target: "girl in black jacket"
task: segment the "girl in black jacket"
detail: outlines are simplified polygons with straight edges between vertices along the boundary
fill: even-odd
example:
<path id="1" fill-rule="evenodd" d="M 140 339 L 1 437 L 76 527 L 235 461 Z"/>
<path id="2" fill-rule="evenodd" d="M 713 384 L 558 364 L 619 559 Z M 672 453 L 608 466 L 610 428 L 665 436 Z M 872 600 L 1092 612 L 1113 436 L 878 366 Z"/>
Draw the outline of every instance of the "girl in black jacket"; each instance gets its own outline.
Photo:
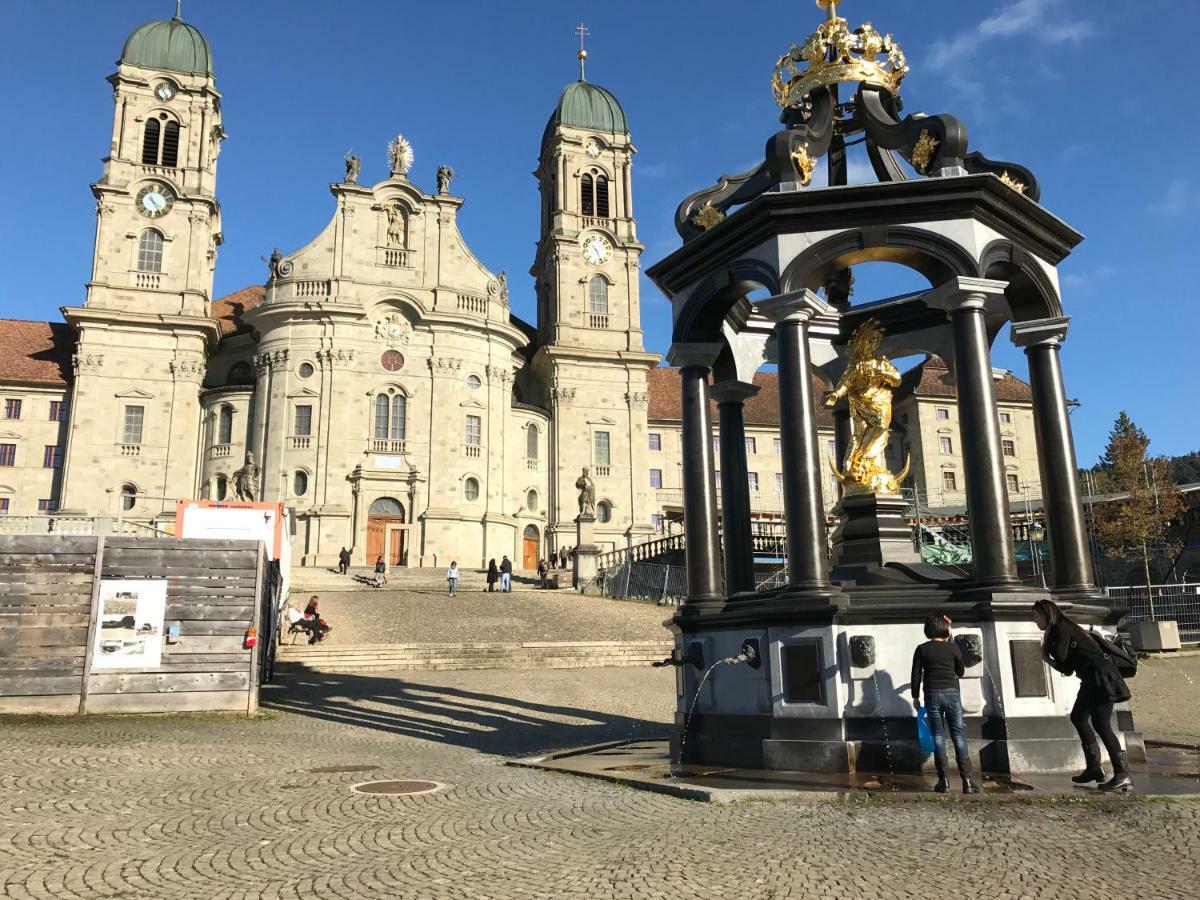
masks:
<path id="1" fill-rule="evenodd" d="M 1070 718 L 1080 737 L 1086 761 L 1086 770 L 1071 779 L 1080 785 L 1098 781 L 1100 791 L 1129 791 L 1134 786 L 1128 772 L 1127 758 L 1111 725 L 1114 703 L 1130 700 L 1131 692 L 1115 666 L 1088 632 L 1067 618 L 1054 602 L 1042 598 L 1034 604 L 1033 613 L 1039 628 L 1045 632 L 1042 645 L 1043 658 L 1055 669 L 1065 675 L 1076 675 L 1080 680 L 1080 688 Z M 1104 744 L 1113 766 L 1113 777 L 1106 782 L 1096 735 Z"/>

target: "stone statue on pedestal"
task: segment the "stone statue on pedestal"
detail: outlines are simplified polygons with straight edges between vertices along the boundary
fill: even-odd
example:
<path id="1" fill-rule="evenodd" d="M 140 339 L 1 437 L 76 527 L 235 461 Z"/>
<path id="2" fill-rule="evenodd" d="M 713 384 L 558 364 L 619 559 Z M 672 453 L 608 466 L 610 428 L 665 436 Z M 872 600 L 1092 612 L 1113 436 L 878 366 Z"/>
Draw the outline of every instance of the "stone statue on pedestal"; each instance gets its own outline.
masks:
<path id="1" fill-rule="evenodd" d="M 454 171 L 449 165 L 441 165 L 437 170 L 436 176 L 437 180 L 437 191 L 439 195 L 448 195 L 450 191 L 450 182 L 456 176 Z"/>
<path id="2" fill-rule="evenodd" d="M 595 490 L 594 481 L 590 478 L 588 467 L 584 467 L 581 475 L 574 484 L 580 492 L 578 500 L 579 504 L 579 512 L 581 516 L 595 516 Z"/>
<path id="3" fill-rule="evenodd" d="M 361 160 L 358 156 L 348 153 L 345 158 L 346 169 L 344 183 L 349 184 L 356 184 L 361 168 Z"/>
<path id="4" fill-rule="evenodd" d="M 259 492 L 259 477 L 260 469 L 256 464 L 252 453 L 247 451 L 243 467 L 236 471 L 233 476 L 236 497 L 240 501 L 255 501 Z"/>

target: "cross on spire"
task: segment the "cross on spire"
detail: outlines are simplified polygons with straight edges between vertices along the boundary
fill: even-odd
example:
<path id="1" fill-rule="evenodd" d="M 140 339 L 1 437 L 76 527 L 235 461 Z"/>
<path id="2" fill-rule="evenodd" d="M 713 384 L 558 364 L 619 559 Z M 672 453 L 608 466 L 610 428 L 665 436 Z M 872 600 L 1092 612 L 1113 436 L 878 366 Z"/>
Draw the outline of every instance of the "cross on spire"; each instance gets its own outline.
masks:
<path id="1" fill-rule="evenodd" d="M 181 19 L 181 8 L 182 0 L 176 0 L 176 12 L 174 18 L 177 19 Z"/>
<path id="2" fill-rule="evenodd" d="M 578 55 L 580 66 L 580 81 L 586 81 L 584 65 L 587 57 L 587 52 L 584 46 L 585 37 L 591 33 L 585 24 L 581 22 L 575 30 L 579 37 L 580 41 L 580 49 Z"/>

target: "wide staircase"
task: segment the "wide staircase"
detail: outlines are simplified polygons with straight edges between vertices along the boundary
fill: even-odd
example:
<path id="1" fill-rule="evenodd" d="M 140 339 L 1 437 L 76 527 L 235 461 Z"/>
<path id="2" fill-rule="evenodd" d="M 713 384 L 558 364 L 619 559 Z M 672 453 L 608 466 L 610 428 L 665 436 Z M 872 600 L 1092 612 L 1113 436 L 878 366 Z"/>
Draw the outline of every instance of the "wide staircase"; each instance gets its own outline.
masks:
<path id="1" fill-rule="evenodd" d="M 312 646 L 301 644 L 281 646 L 276 664 L 285 672 L 300 668 L 321 672 L 346 672 L 388 670 L 550 669 L 639 666 L 662 660 L 671 654 L 673 644 L 668 640 L 654 641 L 479 642 L 475 643 L 419 643 L 384 645 L 339 646 L 335 643 Z"/>
<path id="2" fill-rule="evenodd" d="M 371 583 L 375 575 L 372 567 L 352 567 L 346 576 L 326 567 L 293 567 L 291 571 L 291 589 L 294 603 L 312 593 L 375 590 Z M 385 589 L 422 592 L 445 592 L 447 588 L 446 569 L 393 567 L 388 573 Z M 458 589 L 462 591 L 482 591 L 487 589 L 485 571 L 461 568 Z M 536 573 L 515 572 L 513 579 L 514 590 L 533 586 L 536 581 Z"/>

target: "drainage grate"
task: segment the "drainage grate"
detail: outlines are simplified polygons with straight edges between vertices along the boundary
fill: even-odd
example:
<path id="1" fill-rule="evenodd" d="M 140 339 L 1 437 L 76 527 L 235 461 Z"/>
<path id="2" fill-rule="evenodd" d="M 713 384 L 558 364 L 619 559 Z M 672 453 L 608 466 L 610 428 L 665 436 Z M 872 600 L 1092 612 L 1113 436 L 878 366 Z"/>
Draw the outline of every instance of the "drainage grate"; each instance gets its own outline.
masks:
<path id="1" fill-rule="evenodd" d="M 386 781 L 368 782 L 353 786 L 352 790 L 357 793 L 383 795 L 408 795 L 429 793 L 439 789 L 444 786 L 435 782 L 419 780 L 390 780 Z"/>
<path id="2" fill-rule="evenodd" d="M 331 766 L 319 767 L 308 770 L 311 774 L 339 774 L 376 771 L 380 766 L 372 765 L 344 765 L 342 766 Z"/>

